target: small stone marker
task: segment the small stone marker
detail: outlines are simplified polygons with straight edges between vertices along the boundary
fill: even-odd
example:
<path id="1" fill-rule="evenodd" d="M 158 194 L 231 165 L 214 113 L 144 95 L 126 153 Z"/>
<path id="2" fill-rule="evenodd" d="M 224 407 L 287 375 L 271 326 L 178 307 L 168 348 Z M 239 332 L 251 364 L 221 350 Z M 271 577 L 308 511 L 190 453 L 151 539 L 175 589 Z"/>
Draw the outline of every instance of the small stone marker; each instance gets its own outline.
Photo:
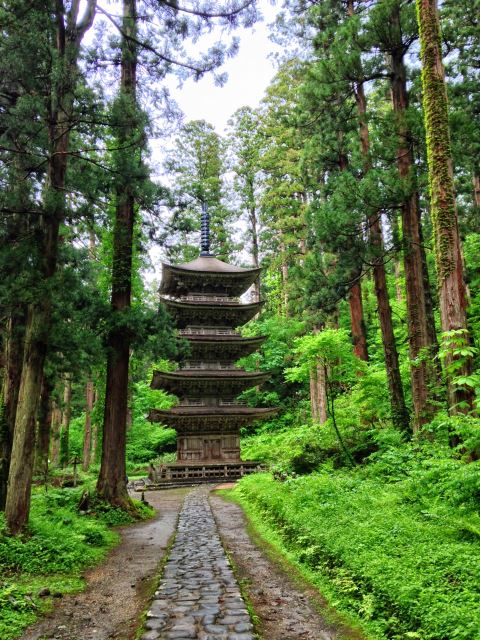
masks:
<path id="1" fill-rule="evenodd" d="M 164 575 L 147 614 L 144 633 L 140 640 L 254 640 L 253 627 L 246 607 L 222 545 L 208 500 L 208 487 L 200 487 L 187 495 L 179 519 L 176 538 L 164 571 Z"/>

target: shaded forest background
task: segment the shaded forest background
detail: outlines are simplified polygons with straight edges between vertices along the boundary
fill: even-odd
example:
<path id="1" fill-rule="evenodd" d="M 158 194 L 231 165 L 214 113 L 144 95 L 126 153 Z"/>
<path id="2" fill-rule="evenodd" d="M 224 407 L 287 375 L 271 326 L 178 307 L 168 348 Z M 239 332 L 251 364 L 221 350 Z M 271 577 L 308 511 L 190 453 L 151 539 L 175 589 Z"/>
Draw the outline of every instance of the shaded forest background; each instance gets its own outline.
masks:
<path id="1" fill-rule="evenodd" d="M 200 37 L 216 24 L 229 34 L 237 25 L 252 25 L 258 17 L 255 3 L 182 7 L 167 1 L 130 0 L 105 8 L 96 2 L 15 2 L 0 8 L 0 159 L 1 314 L 0 507 L 6 512 L 3 533 L 24 535 L 32 506 L 43 501 L 39 487 L 73 482 L 73 463 L 98 499 L 137 515 L 126 491 L 125 476 L 144 475 L 147 464 L 174 459 L 175 432 L 146 421 L 148 409 L 170 407 L 176 399 L 149 388 L 152 368 L 172 368 L 185 351 L 156 295 L 157 282 L 149 277 L 151 247 L 159 247 L 166 261 L 184 262 L 198 255 L 201 203 L 207 203 L 212 220 L 212 242 L 217 257 L 238 264 L 264 267 L 255 294 L 266 300 L 265 310 L 243 331 L 268 337 L 261 352 L 245 358 L 244 367 L 271 371 L 271 381 L 242 395 L 253 406 L 279 406 L 275 420 L 246 429 L 242 436 L 243 458 L 269 462 L 275 477 L 259 476 L 243 480 L 237 495 L 254 518 L 267 520 L 302 567 L 314 572 L 324 593 L 375 638 L 480 638 L 478 614 L 479 461 L 480 213 L 480 4 L 476 1 L 444 0 L 438 13 L 434 0 L 286 1 L 270 31 L 283 48 L 276 74 L 259 108 L 244 107 L 234 113 L 223 136 L 207 121 L 186 122 L 165 89 L 164 78 L 174 72 L 181 79 L 213 73 L 222 84 L 221 63 L 237 49 L 233 36 L 199 52 Z M 148 140 L 163 139 L 163 159 L 152 158 Z"/>

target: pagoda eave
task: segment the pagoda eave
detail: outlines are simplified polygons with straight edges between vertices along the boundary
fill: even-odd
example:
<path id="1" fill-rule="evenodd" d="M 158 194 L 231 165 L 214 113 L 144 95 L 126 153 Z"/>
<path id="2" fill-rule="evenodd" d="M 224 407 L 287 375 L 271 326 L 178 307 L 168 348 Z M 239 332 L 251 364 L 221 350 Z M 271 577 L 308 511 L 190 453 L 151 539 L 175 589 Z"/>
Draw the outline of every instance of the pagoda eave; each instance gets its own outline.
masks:
<path id="1" fill-rule="evenodd" d="M 222 262 L 213 257 L 201 257 L 191 262 L 179 265 L 162 264 L 162 281 L 160 289 L 161 294 L 179 296 L 189 292 L 212 292 L 236 296 L 240 295 L 249 288 L 258 277 L 261 268 L 244 268 Z"/>

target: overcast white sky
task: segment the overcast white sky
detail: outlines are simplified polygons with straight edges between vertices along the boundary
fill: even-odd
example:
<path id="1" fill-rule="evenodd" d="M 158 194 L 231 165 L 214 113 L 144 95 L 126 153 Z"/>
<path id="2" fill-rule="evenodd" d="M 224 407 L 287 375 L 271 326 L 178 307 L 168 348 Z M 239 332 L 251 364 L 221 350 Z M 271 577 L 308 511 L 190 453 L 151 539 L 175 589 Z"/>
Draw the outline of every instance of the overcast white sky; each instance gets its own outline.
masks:
<path id="1" fill-rule="evenodd" d="M 248 105 L 254 107 L 258 105 L 275 72 L 273 61 L 268 58 L 270 53 L 279 51 L 279 47 L 268 39 L 268 24 L 272 22 L 280 7 L 271 5 L 270 0 L 258 0 L 258 5 L 264 17 L 263 21 L 257 23 L 250 29 L 238 29 L 233 33 L 240 37 L 240 49 L 237 55 L 226 63 L 222 69 L 228 73 L 229 79 L 223 87 L 216 87 L 212 77 L 208 76 L 197 82 L 189 80 L 181 89 L 172 84 L 171 93 L 185 114 L 187 120 L 204 119 L 214 125 L 218 133 L 222 133 L 229 118 L 238 108 Z"/>

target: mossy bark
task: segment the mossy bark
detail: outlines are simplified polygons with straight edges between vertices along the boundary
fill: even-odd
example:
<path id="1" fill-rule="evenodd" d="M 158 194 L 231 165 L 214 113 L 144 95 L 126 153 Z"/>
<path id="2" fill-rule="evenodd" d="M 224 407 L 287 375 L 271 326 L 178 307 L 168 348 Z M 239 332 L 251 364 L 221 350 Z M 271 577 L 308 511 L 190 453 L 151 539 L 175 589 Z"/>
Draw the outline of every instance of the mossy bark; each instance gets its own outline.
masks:
<path id="1" fill-rule="evenodd" d="M 443 331 L 467 329 L 466 310 L 466 291 L 463 270 L 453 178 L 453 172 L 447 98 L 442 59 L 439 17 L 436 0 L 416 0 L 417 16 L 420 34 L 422 71 L 423 105 L 426 135 L 429 183 L 436 263 L 439 292 L 441 323 Z M 451 412 L 466 411 L 473 409 L 473 391 L 457 388 L 449 378 L 448 385 L 448 399 Z M 457 375 L 468 375 L 471 371 L 471 362 L 467 358 L 462 371 L 456 371 Z M 447 357 L 447 369 L 449 364 Z"/>

